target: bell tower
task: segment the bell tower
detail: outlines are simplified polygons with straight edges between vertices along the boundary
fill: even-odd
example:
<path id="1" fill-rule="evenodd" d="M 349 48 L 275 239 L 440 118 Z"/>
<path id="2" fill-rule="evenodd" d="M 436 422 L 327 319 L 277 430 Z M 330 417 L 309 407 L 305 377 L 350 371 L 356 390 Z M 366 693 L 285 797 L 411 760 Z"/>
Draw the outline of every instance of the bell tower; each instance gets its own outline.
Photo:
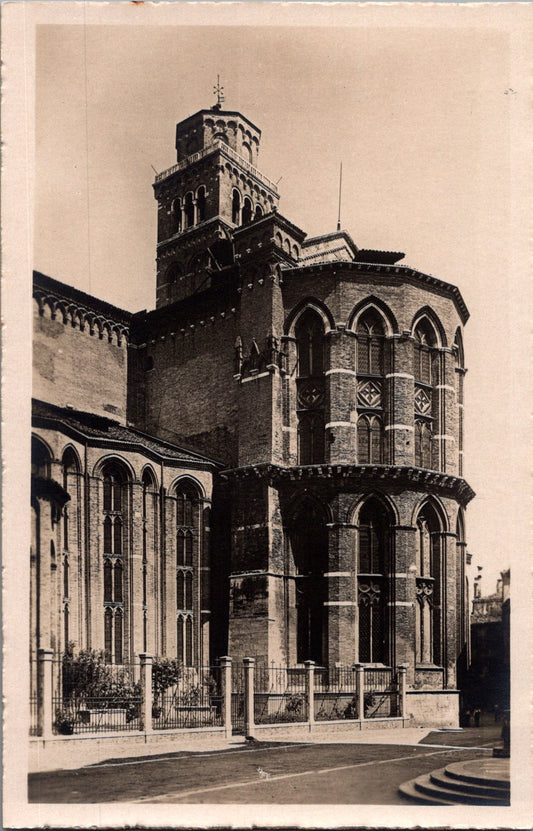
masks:
<path id="1" fill-rule="evenodd" d="M 204 109 L 176 124 L 176 164 L 156 176 L 154 191 L 158 206 L 157 275 L 156 308 L 163 307 L 209 288 L 214 280 L 228 278 L 234 259 L 233 231 L 277 209 L 279 197 L 276 185 L 256 168 L 261 132 L 252 122 L 238 112 L 222 110 L 220 88 L 215 87 L 218 97 L 217 103 L 210 109 Z"/>

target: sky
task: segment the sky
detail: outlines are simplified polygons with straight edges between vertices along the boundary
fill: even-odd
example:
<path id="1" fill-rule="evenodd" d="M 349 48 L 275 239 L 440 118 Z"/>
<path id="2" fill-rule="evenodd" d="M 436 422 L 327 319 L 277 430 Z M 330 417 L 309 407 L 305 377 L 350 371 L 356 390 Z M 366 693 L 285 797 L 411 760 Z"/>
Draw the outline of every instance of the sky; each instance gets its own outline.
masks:
<path id="1" fill-rule="evenodd" d="M 472 317 L 465 328 L 466 378 L 466 478 L 477 493 L 467 512 L 467 546 L 474 556 L 472 577 L 483 565 L 483 591 L 492 592 L 500 571 L 510 565 L 519 545 L 516 471 L 523 465 L 522 427 L 515 430 L 518 388 L 516 317 L 517 313 L 516 166 L 511 136 L 516 128 L 516 109 L 523 105 L 513 53 L 513 33 L 505 26 L 479 25 L 479 17 L 466 16 L 443 27 L 438 19 L 392 26 L 383 15 L 374 23 L 355 11 L 350 19 L 309 17 L 310 25 L 276 25 L 275 15 L 261 25 L 45 25 L 37 29 L 36 43 L 34 268 L 132 312 L 155 307 L 156 204 L 152 188 L 155 173 L 175 163 L 175 123 L 214 103 L 213 88 L 219 73 L 225 94 L 225 108 L 241 112 L 262 130 L 258 168 L 279 185 L 281 213 L 312 236 L 335 230 L 338 206 L 339 166 L 343 165 L 341 223 L 359 247 L 406 252 L 403 263 L 459 286 Z"/>

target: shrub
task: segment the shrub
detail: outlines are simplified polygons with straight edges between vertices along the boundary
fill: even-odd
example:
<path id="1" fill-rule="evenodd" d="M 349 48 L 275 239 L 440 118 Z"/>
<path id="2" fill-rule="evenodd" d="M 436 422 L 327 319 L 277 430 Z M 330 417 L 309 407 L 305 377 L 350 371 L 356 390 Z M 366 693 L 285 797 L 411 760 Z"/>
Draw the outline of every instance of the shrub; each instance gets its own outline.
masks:
<path id="1" fill-rule="evenodd" d="M 79 708 L 82 704 L 88 709 L 101 709 L 126 708 L 130 720 L 139 716 L 139 704 L 141 691 L 139 682 L 133 682 L 127 670 L 106 664 L 104 653 L 88 650 L 82 650 L 77 654 L 70 646 L 62 657 L 62 683 L 63 701 L 73 704 Z"/>

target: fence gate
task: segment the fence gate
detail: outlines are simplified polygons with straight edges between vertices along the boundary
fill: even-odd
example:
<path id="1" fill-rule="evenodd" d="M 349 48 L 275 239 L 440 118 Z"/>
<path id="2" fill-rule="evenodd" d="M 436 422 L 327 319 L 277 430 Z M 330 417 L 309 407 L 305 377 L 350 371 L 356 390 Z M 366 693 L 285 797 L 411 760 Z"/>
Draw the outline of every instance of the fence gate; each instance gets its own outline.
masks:
<path id="1" fill-rule="evenodd" d="M 231 713 L 232 735 L 243 735 L 244 733 L 245 684 L 244 665 L 240 664 L 232 664 L 232 671 L 231 702 Z"/>

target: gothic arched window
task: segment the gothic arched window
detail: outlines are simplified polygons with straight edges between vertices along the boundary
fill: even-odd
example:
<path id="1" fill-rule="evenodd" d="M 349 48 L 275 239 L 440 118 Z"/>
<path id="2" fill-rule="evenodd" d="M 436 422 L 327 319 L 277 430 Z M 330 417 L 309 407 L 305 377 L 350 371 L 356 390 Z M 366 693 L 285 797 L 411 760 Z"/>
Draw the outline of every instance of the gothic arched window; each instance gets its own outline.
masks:
<path id="1" fill-rule="evenodd" d="M 296 661 L 300 662 L 310 659 L 321 665 L 327 663 L 325 602 L 327 598 L 327 590 L 325 574 L 328 567 L 328 539 L 325 518 L 320 507 L 314 500 L 307 498 L 298 505 L 291 518 L 289 528 L 289 537 L 295 572 L 296 636 Z"/>
<path id="2" fill-rule="evenodd" d="M 323 463 L 325 458 L 325 379 L 324 375 L 325 353 L 324 325 L 320 316 L 312 309 L 308 309 L 300 317 L 295 328 L 298 353 L 297 402 L 298 423 L 299 464 L 303 465 Z"/>
<path id="3" fill-rule="evenodd" d="M 263 210 L 261 206 L 259 205 L 257 205 L 255 209 L 254 219 L 256 219 L 256 220 L 262 217 L 263 215 Z"/>
<path id="4" fill-rule="evenodd" d="M 376 498 L 371 498 L 364 504 L 359 513 L 358 530 L 358 598 L 359 620 L 359 661 L 363 663 L 389 663 L 388 636 L 388 577 L 391 567 L 390 544 L 390 518 L 387 509 Z"/>
<path id="5" fill-rule="evenodd" d="M 372 308 L 359 317 L 356 333 L 357 339 L 357 374 L 368 374 L 380 376 L 384 375 L 384 344 L 385 330 L 382 317 Z"/>
<path id="6" fill-rule="evenodd" d="M 437 382 L 438 373 L 437 370 L 434 351 L 437 345 L 437 338 L 435 330 L 427 318 L 422 318 L 416 326 L 414 331 L 415 345 L 415 364 L 414 368 L 415 380 L 423 384 L 432 385 Z"/>
<path id="7" fill-rule="evenodd" d="M 441 664 L 442 640 L 441 579 L 441 566 L 442 528 L 437 513 L 431 505 L 425 505 L 418 515 L 417 524 L 418 535 L 416 557 L 416 594 L 417 598 L 415 655 L 417 664 Z"/>
<path id="8" fill-rule="evenodd" d="M 436 331 L 428 319 L 424 316 L 416 326 L 414 332 L 414 365 L 415 387 L 414 398 L 415 420 L 415 466 L 431 469 L 438 467 L 438 445 L 433 439 L 433 425 L 438 423 L 438 392 L 435 388 L 439 379 L 439 353 L 437 348 L 438 342 Z"/>
<path id="9" fill-rule="evenodd" d="M 198 492 L 194 486 L 187 482 L 178 485 L 176 493 L 176 596 L 178 647 L 178 658 L 190 666 L 196 653 L 195 642 L 199 612 L 197 598 L 198 592 L 196 580 L 200 573 L 199 567 L 202 543 L 200 501 Z"/>
<path id="10" fill-rule="evenodd" d="M 358 415 L 357 432 L 358 454 L 357 459 L 359 464 L 382 464 L 385 460 L 383 413 L 385 393 L 385 323 L 375 308 L 371 307 L 360 315 L 356 326 L 357 350 L 357 403 Z"/>
<path id="11" fill-rule="evenodd" d="M 50 476 L 50 471 L 51 459 L 50 454 L 44 443 L 34 436 L 33 435 L 31 442 L 31 475 L 36 477 L 49 478 Z"/>
<path id="12" fill-rule="evenodd" d="M 357 424 L 358 454 L 358 464 L 383 464 L 383 426 L 381 417 L 367 414 L 359 417 Z"/>
<path id="13" fill-rule="evenodd" d="M 120 466 L 111 464 L 105 468 L 103 478 L 103 592 L 104 614 L 104 648 L 107 663 L 121 664 L 123 660 L 124 602 L 124 525 L 126 518 L 124 492 L 126 477 Z"/>
<path id="14" fill-rule="evenodd" d="M 154 602 L 153 593 L 148 593 L 149 571 L 152 576 L 153 589 L 155 592 L 156 582 L 154 573 L 155 565 L 155 542 L 157 534 L 156 524 L 157 512 L 156 500 L 158 495 L 154 475 L 150 469 L 146 469 L 143 473 L 142 480 L 143 490 L 142 513 L 142 598 L 143 620 L 143 651 L 147 651 L 149 596 L 152 603 Z"/>

